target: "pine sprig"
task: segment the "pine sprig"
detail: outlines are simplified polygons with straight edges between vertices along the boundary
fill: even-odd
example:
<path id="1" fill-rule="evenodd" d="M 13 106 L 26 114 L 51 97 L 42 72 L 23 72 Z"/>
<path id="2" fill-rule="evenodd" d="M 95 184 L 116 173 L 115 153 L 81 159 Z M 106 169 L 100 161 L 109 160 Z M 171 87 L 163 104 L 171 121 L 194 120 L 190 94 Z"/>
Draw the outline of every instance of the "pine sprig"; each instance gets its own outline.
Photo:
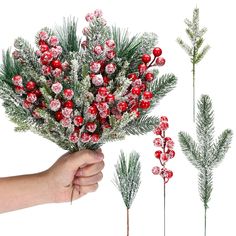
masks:
<path id="1" fill-rule="evenodd" d="M 208 202 L 210 201 L 211 195 L 213 188 L 213 181 L 212 177 L 213 173 L 212 173 L 211 169 L 204 168 L 200 170 L 199 177 L 199 187 L 200 197 L 202 201 L 204 204 L 204 208 L 207 209 L 208 207 Z"/>
<path id="2" fill-rule="evenodd" d="M 129 34 L 127 29 L 125 30 L 121 30 L 121 29 L 116 27 L 112 27 L 112 36 L 116 44 L 117 56 L 120 58 L 126 58 L 128 62 L 129 61 L 137 54 L 137 51 L 141 43 L 140 39 L 137 34 L 131 38 L 129 38 Z"/>
<path id="3" fill-rule="evenodd" d="M 199 173 L 199 189 L 200 197 L 204 205 L 205 213 L 205 220 L 204 231 L 206 236 L 206 213 L 213 188 L 213 170 L 223 159 L 230 146 L 232 139 L 232 130 L 227 129 L 220 135 L 218 139 L 214 142 L 214 114 L 210 97 L 206 95 L 202 95 L 198 103 L 198 107 L 199 111 L 197 115 L 197 121 L 196 130 L 198 138 L 198 142 L 194 141 L 192 137 L 189 134 L 182 132 L 179 133 L 179 140 L 182 150 L 186 156 L 189 161 L 198 169 Z"/>
<path id="4" fill-rule="evenodd" d="M 232 139 L 233 134 L 231 130 L 227 129 L 219 136 L 219 137 L 217 141 L 215 143 L 213 149 L 212 158 L 209 162 L 211 163 L 208 163 L 214 167 L 215 167 L 222 161 L 230 146 L 230 143 Z"/>
<path id="5" fill-rule="evenodd" d="M 124 129 L 127 135 L 142 135 L 151 131 L 159 124 L 159 120 L 157 117 L 151 116 L 144 116 L 139 119 L 135 120 L 134 120 L 127 125 Z"/>
<path id="6" fill-rule="evenodd" d="M 64 18 L 62 27 L 57 27 L 57 34 L 64 52 L 67 54 L 70 52 L 76 52 L 80 51 L 80 49 L 81 39 L 78 38 L 77 33 L 77 21 L 75 18 L 71 18 L 71 17 L 69 18 Z"/>
<path id="7" fill-rule="evenodd" d="M 140 177 L 141 173 L 141 165 L 139 159 L 139 154 L 135 152 L 130 153 L 129 158 L 126 157 L 123 151 L 122 150 L 120 154 L 120 158 L 115 168 L 116 170 L 114 179 L 114 183 L 120 192 L 127 209 L 131 209 L 130 208 L 135 197 L 138 191 L 139 187 L 141 183 Z"/>
<path id="8" fill-rule="evenodd" d="M 22 67 L 17 61 L 13 60 L 10 53 L 10 49 L 9 48 L 6 52 L 4 51 L 3 50 L 2 57 L 2 64 L 0 70 L 1 77 L 1 81 L 3 81 L 7 83 L 8 85 L 12 85 L 12 83 L 11 79 L 14 75 L 18 74 L 22 71 Z"/>
<path id="9" fill-rule="evenodd" d="M 115 173 L 113 182 L 117 188 L 120 192 L 126 207 L 127 217 L 127 236 L 129 236 L 129 211 L 136 195 L 140 186 L 141 182 L 140 178 L 141 172 L 141 165 L 139 159 L 139 155 L 138 153 L 134 151 L 129 154 L 129 157 L 126 157 L 123 151 L 121 151 L 119 161 L 118 161 L 116 166 L 115 167 Z"/>
<path id="10" fill-rule="evenodd" d="M 196 66 L 204 57 L 210 48 L 210 47 L 211 46 L 207 45 L 202 48 L 204 41 L 203 35 L 207 32 L 207 28 L 203 27 L 205 28 L 200 29 L 199 24 L 199 9 L 195 8 L 193 12 L 193 16 L 192 21 L 188 19 L 185 19 L 185 23 L 187 27 L 185 31 L 190 40 L 190 45 L 182 40 L 181 38 L 177 38 L 177 42 L 180 46 L 186 52 L 189 57 L 192 64 L 192 69 L 193 89 L 193 120 L 195 123 L 195 94 Z"/>
<path id="11" fill-rule="evenodd" d="M 207 96 L 202 96 L 199 102 L 198 103 L 198 109 L 199 111 L 197 115 L 197 129 L 196 127 L 198 140 L 200 151 L 201 149 L 201 155 L 203 159 L 209 159 L 212 153 L 211 152 L 211 148 L 213 144 L 214 134 L 214 112 L 213 112 L 211 99 Z"/>
<path id="12" fill-rule="evenodd" d="M 194 141 L 190 135 L 184 132 L 180 132 L 179 135 L 179 139 L 181 147 L 183 152 L 187 158 L 197 169 L 201 169 L 203 166 L 202 158 L 200 152 L 198 151 L 199 147 L 198 147 L 196 142 Z"/>
<path id="13" fill-rule="evenodd" d="M 177 79 L 175 75 L 171 74 L 166 74 L 164 75 L 150 83 L 149 87 L 148 88 L 153 94 L 153 98 L 151 103 L 151 107 L 149 111 L 150 111 L 154 108 L 157 103 L 159 103 L 162 98 L 166 96 L 166 94 L 173 90 L 176 87 L 177 83 Z"/>

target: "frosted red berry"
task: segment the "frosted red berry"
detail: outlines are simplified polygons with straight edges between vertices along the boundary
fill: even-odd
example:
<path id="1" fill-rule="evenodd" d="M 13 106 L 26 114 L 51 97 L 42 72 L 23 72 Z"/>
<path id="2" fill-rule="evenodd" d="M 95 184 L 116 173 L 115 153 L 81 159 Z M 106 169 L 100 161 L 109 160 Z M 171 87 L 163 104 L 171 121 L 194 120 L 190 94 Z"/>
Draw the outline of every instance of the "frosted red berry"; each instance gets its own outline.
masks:
<path id="1" fill-rule="evenodd" d="M 134 96 L 135 95 L 139 96 L 141 93 L 141 89 L 139 87 L 135 87 L 133 88 L 132 88 L 131 92 Z"/>
<path id="2" fill-rule="evenodd" d="M 157 66 L 161 66 L 165 65 L 165 61 L 166 62 L 164 58 L 162 57 L 158 57 L 156 60 L 156 64 Z"/>
<path id="3" fill-rule="evenodd" d="M 144 73 L 147 69 L 147 68 L 146 64 L 142 63 L 144 64 L 139 64 L 138 69 L 138 70 L 140 74 L 144 74 Z"/>
<path id="4" fill-rule="evenodd" d="M 73 121 L 76 126 L 81 126 L 82 125 L 84 120 L 82 116 L 75 116 Z"/>
<path id="5" fill-rule="evenodd" d="M 35 89 L 36 87 L 36 83 L 33 81 L 28 81 L 26 84 L 26 89 L 29 91 L 31 91 Z"/>
<path id="6" fill-rule="evenodd" d="M 153 73 L 149 72 L 147 73 L 146 73 L 145 77 L 146 81 L 150 82 L 153 81 L 154 77 Z"/>
<path id="7" fill-rule="evenodd" d="M 123 102 L 119 102 L 117 105 L 118 110 L 121 112 L 125 112 L 128 108 L 128 106 L 126 102 L 122 101 Z"/>

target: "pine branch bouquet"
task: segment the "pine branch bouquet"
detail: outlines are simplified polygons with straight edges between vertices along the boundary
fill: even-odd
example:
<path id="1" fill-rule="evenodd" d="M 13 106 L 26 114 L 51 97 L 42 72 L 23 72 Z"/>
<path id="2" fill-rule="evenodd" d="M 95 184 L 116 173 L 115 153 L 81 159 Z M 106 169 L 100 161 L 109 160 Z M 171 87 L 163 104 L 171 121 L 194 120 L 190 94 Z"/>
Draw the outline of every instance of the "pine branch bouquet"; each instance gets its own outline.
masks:
<path id="1" fill-rule="evenodd" d="M 73 151 L 85 148 L 95 149 L 108 141 L 123 139 L 125 135 L 138 134 L 143 134 L 152 130 L 159 123 L 158 118 L 147 114 L 176 84 L 176 77 L 172 74 L 163 75 L 157 80 L 158 72 L 157 67 L 165 64 L 165 59 L 161 56 L 162 52 L 160 48 L 156 47 L 157 39 L 156 35 L 146 33 L 129 38 L 128 32 L 115 27 L 108 27 L 100 9 L 86 15 L 88 26 L 83 29 L 84 39 L 77 37 L 77 21 L 71 18 L 64 21 L 64 26 L 55 28 L 55 32 L 48 28 L 43 28 L 36 36 L 36 51 L 28 42 L 21 38 L 17 38 L 14 43 L 15 49 L 11 56 L 10 49 L 3 53 L 3 62 L 0 75 L 0 95 L 7 114 L 17 125 L 16 131 L 23 131 L 30 130 L 56 143 L 63 149 Z"/>
<path id="2" fill-rule="evenodd" d="M 179 141 L 183 152 L 186 156 L 189 161 L 198 169 L 199 175 L 199 189 L 200 197 L 204 205 L 204 235 L 206 236 L 207 210 L 213 188 L 213 170 L 224 158 L 230 146 L 231 141 L 233 135 L 232 130 L 228 129 L 224 130 L 214 143 L 214 114 L 210 97 L 206 95 L 202 95 L 198 103 L 198 107 L 199 111 L 197 115 L 197 126 L 196 124 L 197 138 L 198 142 L 194 141 L 192 137 L 188 134 L 184 132 L 179 132 Z"/>

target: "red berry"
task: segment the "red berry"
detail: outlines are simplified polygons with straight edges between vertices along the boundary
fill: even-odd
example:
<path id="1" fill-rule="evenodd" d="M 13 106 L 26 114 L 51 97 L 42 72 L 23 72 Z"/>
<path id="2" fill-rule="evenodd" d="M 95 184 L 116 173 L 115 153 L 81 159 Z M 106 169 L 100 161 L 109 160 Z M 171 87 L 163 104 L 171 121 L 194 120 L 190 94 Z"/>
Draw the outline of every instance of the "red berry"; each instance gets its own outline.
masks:
<path id="1" fill-rule="evenodd" d="M 66 99 L 71 99 L 73 97 L 74 93 L 72 89 L 64 89 L 63 94 Z"/>
<path id="2" fill-rule="evenodd" d="M 52 68 L 55 69 L 57 68 L 62 70 L 62 65 L 60 61 L 58 60 L 53 60 L 51 63 Z"/>
<path id="3" fill-rule="evenodd" d="M 91 135 L 91 141 L 95 143 L 99 141 L 100 137 L 98 136 L 100 135 L 95 133 Z"/>
<path id="4" fill-rule="evenodd" d="M 40 51 L 43 53 L 49 50 L 49 48 L 47 44 L 43 44 L 41 45 L 40 46 Z"/>
<path id="5" fill-rule="evenodd" d="M 148 91 L 145 91 L 143 94 L 143 98 L 147 100 L 151 100 L 153 96 L 152 92 Z"/>
<path id="6" fill-rule="evenodd" d="M 160 159 L 162 153 L 163 152 L 159 150 L 155 152 L 155 157 L 159 159 Z"/>
<path id="7" fill-rule="evenodd" d="M 96 115 L 97 113 L 98 112 L 96 107 L 94 106 L 90 106 L 88 109 L 88 113 L 90 113 L 92 115 Z"/>
<path id="8" fill-rule="evenodd" d="M 43 40 L 39 40 L 38 44 L 41 46 L 42 45 L 47 45 L 47 43 Z"/>
<path id="9" fill-rule="evenodd" d="M 134 80 L 138 79 L 137 75 L 134 73 L 130 74 L 128 76 L 129 79 L 132 79 L 132 81 L 136 81 Z"/>
<path id="10" fill-rule="evenodd" d="M 93 133 L 96 129 L 97 127 L 96 123 L 92 122 L 88 122 L 86 125 L 86 128 L 89 132 Z"/>
<path id="11" fill-rule="evenodd" d="M 159 126 L 162 131 L 164 131 L 168 129 L 169 127 L 168 123 L 166 122 L 161 122 Z"/>
<path id="12" fill-rule="evenodd" d="M 162 153 L 161 158 L 162 161 L 168 161 L 169 159 L 167 154 L 166 153 Z"/>
<path id="13" fill-rule="evenodd" d="M 22 94 L 24 91 L 24 87 L 22 86 L 15 86 L 15 92 L 19 94 Z"/>
<path id="14" fill-rule="evenodd" d="M 88 133 L 82 133 L 81 137 L 81 141 L 85 143 L 90 141 L 91 137 L 92 136 Z"/>
<path id="15" fill-rule="evenodd" d="M 59 123 L 64 117 L 61 111 L 57 111 L 55 114 L 55 118 Z"/>
<path id="16" fill-rule="evenodd" d="M 107 86 L 110 80 L 109 77 L 105 76 L 103 78 L 103 82 L 105 86 Z"/>
<path id="17" fill-rule="evenodd" d="M 84 120 L 82 116 L 75 116 L 74 119 L 74 124 L 77 126 L 81 126 L 83 124 L 83 120 Z"/>
<path id="18" fill-rule="evenodd" d="M 22 78 L 20 75 L 17 75 L 13 77 L 12 80 L 13 84 L 16 86 L 22 86 L 23 79 Z"/>
<path id="19" fill-rule="evenodd" d="M 158 127 L 156 128 L 155 128 L 153 132 L 155 133 L 153 134 L 160 135 L 162 134 L 162 130 Z"/>
<path id="20" fill-rule="evenodd" d="M 172 178 L 173 176 L 173 172 L 169 170 L 167 172 L 167 176 L 168 178 Z"/>
<path id="21" fill-rule="evenodd" d="M 162 57 L 158 57 L 156 60 L 157 67 L 158 66 L 163 66 L 165 63 L 165 59 Z"/>
<path id="22" fill-rule="evenodd" d="M 74 105 L 73 101 L 69 100 L 64 103 L 64 107 L 68 108 L 72 108 L 71 109 L 75 106 Z"/>
<path id="23" fill-rule="evenodd" d="M 27 97 L 26 100 L 31 103 L 32 103 L 36 102 L 37 98 L 37 97 L 34 92 L 31 92 L 27 93 Z"/>
<path id="24" fill-rule="evenodd" d="M 27 90 L 31 91 L 35 89 L 36 85 L 37 84 L 33 81 L 28 81 L 26 85 Z"/>
<path id="25" fill-rule="evenodd" d="M 147 74 L 146 72 L 145 79 L 149 82 L 151 82 L 154 78 L 154 77 L 153 73 L 148 72 Z"/>
<path id="26" fill-rule="evenodd" d="M 168 122 L 168 118 L 165 116 L 161 116 L 160 121 L 163 122 Z"/>
<path id="27" fill-rule="evenodd" d="M 110 103 L 114 102 L 115 98 L 116 97 L 112 94 L 108 94 L 106 97 L 106 101 L 109 103 Z"/>
<path id="28" fill-rule="evenodd" d="M 126 102 L 122 101 L 123 102 L 119 102 L 117 105 L 118 110 L 121 112 L 125 112 L 128 108 L 128 106 Z"/>
<path id="29" fill-rule="evenodd" d="M 139 96 L 141 93 L 141 89 L 137 87 L 133 87 L 135 88 L 132 88 L 131 92 L 134 96 L 135 95 Z"/>
<path id="30" fill-rule="evenodd" d="M 159 57 L 162 53 L 162 49 L 158 47 L 157 47 L 153 49 L 153 54 L 155 57 Z"/>
<path id="31" fill-rule="evenodd" d="M 169 150 L 165 153 L 169 154 L 169 157 L 172 158 L 175 156 L 175 151 L 173 150 L 167 149 Z"/>
<path id="32" fill-rule="evenodd" d="M 48 65 L 51 60 L 53 59 L 53 55 L 52 52 L 47 51 L 45 52 L 44 52 L 40 58 L 41 63 L 44 65 Z"/>
<path id="33" fill-rule="evenodd" d="M 40 90 L 38 89 L 37 88 L 34 92 L 37 97 L 40 97 L 42 94 Z"/>
<path id="34" fill-rule="evenodd" d="M 146 64 L 142 63 L 144 64 L 139 64 L 138 69 L 139 73 L 142 74 L 147 70 L 147 68 Z"/>
<path id="35" fill-rule="evenodd" d="M 173 140 L 169 137 L 165 137 L 165 142 L 170 141 L 168 140 Z"/>
<path id="36" fill-rule="evenodd" d="M 139 106 L 141 109 L 148 109 L 150 106 L 150 101 L 142 100 L 141 99 Z"/>
<path id="37" fill-rule="evenodd" d="M 101 97 L 105 97 L 106 96 L 108 92 L 106 87 L 101 87 L 98 89 L 98 93 Z"/>
<path id="38" fill-rule="evenodd" d="M 140 86 L 141 91 L 146 91 L 147 87 L 145 83 L 142 83 Z"/>
<path id="39" fill-rule="evenodd" d="M 148 54 L 145 54 L 142 56 L 142 60 L 146 65 L 149 61 L 150 63 L 151 58 L 152 57 Z"/>

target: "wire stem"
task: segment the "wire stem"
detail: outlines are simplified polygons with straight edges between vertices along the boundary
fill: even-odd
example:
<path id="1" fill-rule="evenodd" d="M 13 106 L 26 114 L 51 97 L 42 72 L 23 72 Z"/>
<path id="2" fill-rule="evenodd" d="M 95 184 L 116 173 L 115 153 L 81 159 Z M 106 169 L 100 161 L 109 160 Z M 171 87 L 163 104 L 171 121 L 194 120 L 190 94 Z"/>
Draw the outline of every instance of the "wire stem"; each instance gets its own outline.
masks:
<path id="1" fill-rule="evenodd" d="M 204 236 L 206 236 L 206 232 L 207 218 L 207 209 L 205 206 L 204 217 Z"/>
<path id="2" fill-rule="evenodd" d="M 196 66 L 195 61 L 196 54 L 195 50 L 195 46 L 194 48 L 193 59 L 192 66 L 193 66 L 192 70 L 193 84 L 193 121 L 195 124 L 195 64 Z"/>
<path id="3" fill-rule="evenodd" d="M 129 209 L 127 207 L 127 236 L 129 236 Z"/>
<path id="4" fill-rule="evenodd" d="M 166 235 L 166 185 L 164 180 L 164 236 Z"/>

